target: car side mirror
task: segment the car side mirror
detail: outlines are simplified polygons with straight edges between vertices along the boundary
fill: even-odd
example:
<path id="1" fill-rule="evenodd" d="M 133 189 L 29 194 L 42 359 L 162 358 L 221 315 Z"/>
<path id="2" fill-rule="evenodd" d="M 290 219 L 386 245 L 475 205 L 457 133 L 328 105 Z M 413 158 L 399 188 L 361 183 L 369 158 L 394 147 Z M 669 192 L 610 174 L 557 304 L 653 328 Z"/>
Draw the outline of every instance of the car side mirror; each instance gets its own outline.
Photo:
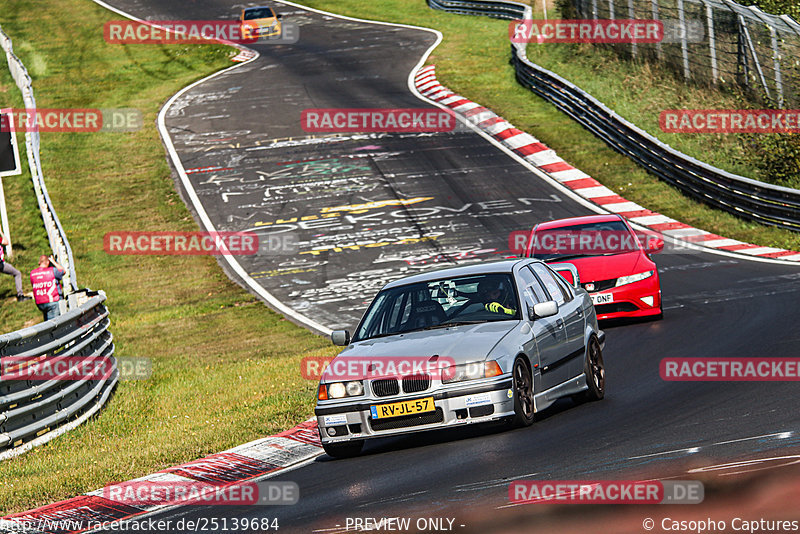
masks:
<path id="1" fill-rule="evenodd" d="M 651 231 L 641 231 L 636 233 L 638 238 L 645 252 L 649 254 L 661 251 L 664 247 L 664 240 L 658 233 Z"/>
<path id="2" fill-rule="evenodd" d="M 345 346 L 349 345 L 350 341 L 350 335 L 349 331 L 345 330 L 335 330 L 337 331 L 332 331 L 330 336 L 333 344 L 336 346 Z"/>
<path id="3" fill-rule="evenodd" d="M 554 301 L 546 301 L 548 302 L 539 303 L 535 304 L 529 311 L 529 313 L 533 319 L 549 317 L 558 314 L 558 304 Z"/>
<path id="4" fill-rule="evenodd" d="M 282 14 L 276 14 L 276 18 L 279 19 L 283 18 L 282 17 Z"/>
<path id="5" fill-rule="evenodd" d="M 548 265 L 571 285 L 576 289 L 580 287 L 580 277 L 577 269 L 572 263 L 554 263 Z"/>
<path id="6" fill-rule="evenodd" d="M 655 253 L 663 250 L 664 246 L 664 242 L 662 238 L 654 236 L 648 236 L 646 243 L 646 253 Z"/>

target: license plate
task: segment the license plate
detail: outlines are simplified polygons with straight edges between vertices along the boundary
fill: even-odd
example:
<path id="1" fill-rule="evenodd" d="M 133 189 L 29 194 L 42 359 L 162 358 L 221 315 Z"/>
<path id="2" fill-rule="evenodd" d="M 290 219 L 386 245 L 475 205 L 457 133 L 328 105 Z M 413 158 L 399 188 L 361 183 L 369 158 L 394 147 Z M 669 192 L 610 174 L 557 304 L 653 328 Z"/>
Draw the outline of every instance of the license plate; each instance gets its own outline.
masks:
<path id="1" fill-rule="evenodd" d="M 370 406 L 372 419 L 388 418 L 435 411 L 435 407 L 433 397 L 426 398 L 379 405 Z"/>
<path id="2" fill-rule="evenodd" d="M 592 301 L 594 305 L 610 303 L 614 302 L 613 301 L 613 294 L 592 294 L 590 296 Z"/>

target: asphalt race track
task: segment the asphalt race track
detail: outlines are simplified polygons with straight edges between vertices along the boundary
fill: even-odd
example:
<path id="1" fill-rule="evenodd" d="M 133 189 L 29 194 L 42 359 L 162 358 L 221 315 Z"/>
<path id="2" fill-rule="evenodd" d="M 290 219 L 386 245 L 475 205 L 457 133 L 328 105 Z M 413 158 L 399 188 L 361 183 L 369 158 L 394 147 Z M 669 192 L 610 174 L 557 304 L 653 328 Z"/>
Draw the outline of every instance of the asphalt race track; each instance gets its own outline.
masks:
<path id="1" fill-rule="evenodd" d="M 351 21 L 289 6 L 277 10 L 300 27 L 300 40 L 292 45 L 253 45 L 262 54 L 257 60 L 192 87 L 168 108 L 166 123 L 179 156 L 204 209 L 218 231 L 257 231 L 262 241 L 289 235 L 297 250 L 237 257 L 250 278 L 292 310 L 329 328 L 353 328 L 373 294 L 387 281 L 451 260 L 488 260 L 507 248 L 508 234 L 545 220 L 593 213 L 564 190 L 548 183 L 480 135 L 468 130 L 430 134 L 306 134 L 299 121 L 305 108 L 431 107 L 408 89 L 408 76 L 437 38 L 433 32 Z M 790 382 L 728 383 L 663 382 L 659 376 L 659 359 L 666 357 L 796 357 L 800 338 L 797 309 L 800 298 L 800 270 L 797 266 L 751 261 L 728 255 L 693 252 L 656 254 L 661 275 L 665 314 L 662 321 L 606 326 L 607 396 L 602 402 L 576 406 L 564 399 L 551 408 L 531 428 L 509 431 L 494 427 L 475 427 L 369 442 L 362 457 L 334 462 L 325 456 L 276 478 L 300 484 L 300 503 L 281 507 L 188 507 L 161 513 L 156 517 L 278 517 L 281 532 L 343 532 L 346 517 L 455 517 L 454 530 L 470 531 L 470 511 L 479 508 L 493 514 L 504 514 L 509 480 L 623 478 L 646 472 L 654 476 L 680 476 L 689 461 L 698 466 L 733 459 L 797 454 L 800 449 L 800 417 L 796 408 L 798 385 Z M 158 20 L 235 18 L 241 5 L 218 0 L 113 0 L 113 6 L 139 17 Z"/>

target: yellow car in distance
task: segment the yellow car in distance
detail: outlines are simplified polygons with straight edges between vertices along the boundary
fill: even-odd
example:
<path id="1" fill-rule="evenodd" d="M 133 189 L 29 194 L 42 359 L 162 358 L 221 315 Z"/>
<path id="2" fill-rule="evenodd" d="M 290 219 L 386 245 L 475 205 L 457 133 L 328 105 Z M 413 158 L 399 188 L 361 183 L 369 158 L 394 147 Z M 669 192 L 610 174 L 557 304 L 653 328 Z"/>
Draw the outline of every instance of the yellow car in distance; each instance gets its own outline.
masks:
<path id="1" fill-rule="evenodd" d="M 242 37 L 247 40 L 276 35 L 280 35 L 281 31 L 281 22 L 277 19 L 281 19 L 281 15 L 277 14 L 271 7 L 265 6 L 259 7 L 251 7 L 243 9 L 241 13 L 240 18 Z"/>

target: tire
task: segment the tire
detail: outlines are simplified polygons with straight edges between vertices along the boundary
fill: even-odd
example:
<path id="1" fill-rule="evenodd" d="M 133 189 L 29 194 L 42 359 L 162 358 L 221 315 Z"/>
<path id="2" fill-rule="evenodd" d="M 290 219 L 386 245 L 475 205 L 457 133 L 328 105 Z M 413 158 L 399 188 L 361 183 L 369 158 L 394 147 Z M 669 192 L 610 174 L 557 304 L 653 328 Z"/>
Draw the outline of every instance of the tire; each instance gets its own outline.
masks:
<path id="1" fill-rule="evenodd" d="M 323 443 L 323 448 L 326 454 L 334 458 L 347 458 L 356 456 L 360 454 L 364 444 L 364 440 L 353 441 L 336 443 Z"/>
<path id="2" fill-rule="evenodd" d="M 515 414 L 511 421 L 512 427 L 526 427 L 531 425 L 534 421 L 535 412 L 534 412 L 533 389 L 532 378 L 530 370 L 522 358 L 517 358 L 514 363 L 513 372 L 513 401 Z"/>
<path id="3" fill-rule="evenodd" d="M 587 390 L 577 396 L 576 400 L 587 402 L 600 400 L 604 398 L 605 390 L 605 373 L 601 347 L 596 337 L 592 336 L 587 347 L 586 356 L 584 367 L 584 373 L 588 387 Z"/>

